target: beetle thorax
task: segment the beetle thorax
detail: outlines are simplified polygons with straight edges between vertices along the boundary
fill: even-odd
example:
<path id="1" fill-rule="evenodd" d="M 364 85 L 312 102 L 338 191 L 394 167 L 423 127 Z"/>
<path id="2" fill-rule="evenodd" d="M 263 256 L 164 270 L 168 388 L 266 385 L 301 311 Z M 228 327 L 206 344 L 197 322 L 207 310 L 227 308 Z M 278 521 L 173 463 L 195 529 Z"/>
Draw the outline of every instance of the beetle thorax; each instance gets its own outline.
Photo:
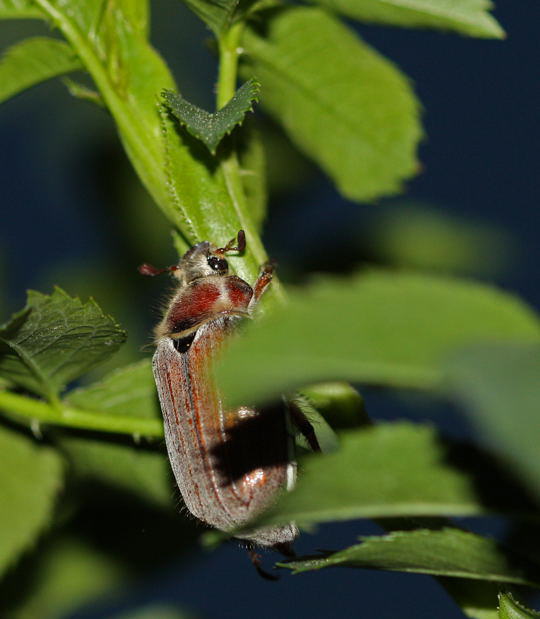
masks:
<path id="1" fill-rule="evenodd" d="M 171 302 L 164 319 L 156 330 L 157 338 L 164 336 L 177 338 L 195 331 L 201 325 L 221 315 L 246 315 L 253 292 L 251 286 L 237 276 L 229 276 L 209 275 L 196 278 L 188 284 L 180 287 Z"/>

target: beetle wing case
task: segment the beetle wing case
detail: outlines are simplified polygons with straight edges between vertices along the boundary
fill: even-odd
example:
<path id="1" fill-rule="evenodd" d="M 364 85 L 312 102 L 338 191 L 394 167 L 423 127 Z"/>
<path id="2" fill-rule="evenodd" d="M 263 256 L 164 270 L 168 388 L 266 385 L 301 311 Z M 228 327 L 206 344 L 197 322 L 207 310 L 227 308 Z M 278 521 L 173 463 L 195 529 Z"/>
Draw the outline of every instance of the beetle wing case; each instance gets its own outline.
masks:
<path id="1" fill-rule="evenodd" d="M 233 410 L 225 410 L 213 380 L 213 364 L 223 345 L 242 318 L 227 310 L 221 298 L 220 311 L 205 314 L 204 321 L 194 330 L 190 327 L 181 338 L 163 325 L 159 329 L 170 333 L 159 336 L 153 362 L 153 369 L 164 419 L 165 437 L 169 458 L 177 483 L 187 507 L 192 514 L 207 524 L 225 531 L 239 528 L 270 505 L 282 489 L 291 487 L 294 482 L 295 465 L 290 458 L 290 436 L 287 430 L 285 412 L 281 410 L 257 410 L 245 407 Z M 263 546 L 281 546 L 289 544 L 298 534 L 297 527 L 290 525 L 256 529 L 241 537 Z M 164 320 L 170 328 L 172 315 L 177 325 L 180 314 L 183 327 L 187 326 L 185 314 L 194 315 L 182 288 L 176 299 Z M 250 290 L 244 301 L 245 306 L 251 299 L 251 286 L 233 275 L 220 278 L 230 290 L 237 290 L 240 282 Z"/>

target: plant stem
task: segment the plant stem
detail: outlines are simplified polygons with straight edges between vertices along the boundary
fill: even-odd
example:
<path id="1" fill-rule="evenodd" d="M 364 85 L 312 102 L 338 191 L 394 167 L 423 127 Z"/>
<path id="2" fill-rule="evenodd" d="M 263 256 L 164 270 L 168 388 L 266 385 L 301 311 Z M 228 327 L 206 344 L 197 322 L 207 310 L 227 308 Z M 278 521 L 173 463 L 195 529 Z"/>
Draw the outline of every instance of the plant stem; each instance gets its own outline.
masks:
<path id="1" fill-rule="evenodd" d="M 243 22 L 237 22 L 219 38 L 219 70 L 216 97 L 216 106 L 218 110 L 224 107 L 227 103 L 235 94 L 238 68 L 239 48 L 240 39 L 244 26 Z"/>
<path id="2" fill-rule="evenodd" d="M 232 204 L 246 234 L 249 250 L 255 258 L 259 264 L 266 262 L 268 257 L 252 219 L 246 199 L 241 176 L 241 170 L 236 150 L 235 148 L 231 148 L 227 155 L 222 157 L 220 161 L 220 166 Z M 235 94 L 238 70 L 238 62 L 240 51 L 240 39 L 244 26 L 244 22 L 238 21 L 219 37 L 219 68 L 216 92 L 216 105 L 217 109 L 223 108 Z M 273 293 L 278 300 L 283 302 L 285 298 L 283 289 L 278 279 L 275 278 L 272 287 Z"/>
<path id="3" fill-rule="evenodd" d="M 40 400 L 5 391 L 1 391 L 0 396 L 0 409 L 6 413 L 47 424 L 66 426 L 73 428 L 159 438 L 163 437 L 163 427 L 160 419 L 140 418 L 128 416 L 112 415 L 106 413 L 85 411 L 65 405 L 61 403 L 59 408 Z"/>

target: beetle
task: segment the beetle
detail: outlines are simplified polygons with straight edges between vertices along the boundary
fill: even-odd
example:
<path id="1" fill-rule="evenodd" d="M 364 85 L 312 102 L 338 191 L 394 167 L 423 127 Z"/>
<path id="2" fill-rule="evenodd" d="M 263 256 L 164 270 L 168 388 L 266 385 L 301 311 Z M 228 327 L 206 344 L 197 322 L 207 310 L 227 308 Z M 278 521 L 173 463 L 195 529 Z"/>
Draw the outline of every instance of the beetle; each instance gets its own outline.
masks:
<path id="1" fill-rule="evenodd" d="M 283 489 L 292 489 L 297 471 L 285 409 L 259 410 L 250 406 L 228 409 L 216 389 L 213 374 L 214 365 L 228 339 L 234 334 L 242 320 L 252 317 L 256 306 L 272 280 L 273 266 L 269 263 L 263 265 L 253 287 L 238 276 L 230 274 L 226 255 L 232 252 L 243 252 L 246 245 L 245 233 L 240 229 L 237 236 L 223 247 L 217 247 L 207 241 L 200 242 L 187 251 L 178 264 L 164 269 L 158 269 L 148 264 L 141 265 L 138 270 L 145 275 L 156 275 L 169 271 L 177 281 L 177 287 L 160 322 L 155 329 L 156 350 L 153 359 L 153 371 L 163 415 L 165 439 L 170 464 L 187 509 L 197 518 L 208 525 L 224 531 L 237 530 L 266 509 Z M 287 525 L 259 528 L 238 535 L 247 545 L 253 562 L 262 573 L 254 546 L 276 549 L 287 556 L 293 556 L 292 543 L 298 533 L 297 527 L 291 523 Z"/>

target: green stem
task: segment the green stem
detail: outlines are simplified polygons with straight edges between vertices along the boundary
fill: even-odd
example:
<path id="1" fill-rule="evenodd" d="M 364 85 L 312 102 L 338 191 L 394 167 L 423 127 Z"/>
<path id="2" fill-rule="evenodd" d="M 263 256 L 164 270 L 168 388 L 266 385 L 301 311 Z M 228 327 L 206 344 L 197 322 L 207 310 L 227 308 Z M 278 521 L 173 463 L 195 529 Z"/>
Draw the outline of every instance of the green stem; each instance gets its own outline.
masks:
<path id="1" fill-rule="evenodd" d="M 246 234 L 249 250 L 260 265 L 266 262 L 268 257 L 257 230 L 254 225 L 246 199 L 241 176 L 241 170 L 237 155 L 236 149 L 232 148 L 227 155 L 220 160 L 220 166 L 231 201 L 237 216 Z M 216 105 L 217 109 L 223 108 L 235 94 L 238 70 L 238 62 L 240 51 L 240 40 L 244 27 L 244 22 L 237 22 L 219 38 L 219 68 L 216 92 Z M 272 287 L 274 296 L 281 302 L 285 300 L 284 292 L 279 280 L 275 277 Z"/>
<path id="2" fill-rule="evenodd" d="M 0 396 L 0 410 L 10 414 L 47 424 L 64 426 L 88 430 L 159 438 L 163 437 L 163 427 L 160 419 L 140 418 L 128 416 L 112 415 L 101 412 L 90 412 L 71 407 L 61 403 L 59 408 L 46 402 L 6 391 L 1 391 Z"/>
<path id="3" fill-rule="evenodd" d="M 223 108 L 235 94 L 237 77 L 240 39 L 244 26 L 243 22 L 238 22 L 221 36 L 218 42 L 219 46 L 219 70 L 216 97 L 216 103 L 217 109 Z"/>

